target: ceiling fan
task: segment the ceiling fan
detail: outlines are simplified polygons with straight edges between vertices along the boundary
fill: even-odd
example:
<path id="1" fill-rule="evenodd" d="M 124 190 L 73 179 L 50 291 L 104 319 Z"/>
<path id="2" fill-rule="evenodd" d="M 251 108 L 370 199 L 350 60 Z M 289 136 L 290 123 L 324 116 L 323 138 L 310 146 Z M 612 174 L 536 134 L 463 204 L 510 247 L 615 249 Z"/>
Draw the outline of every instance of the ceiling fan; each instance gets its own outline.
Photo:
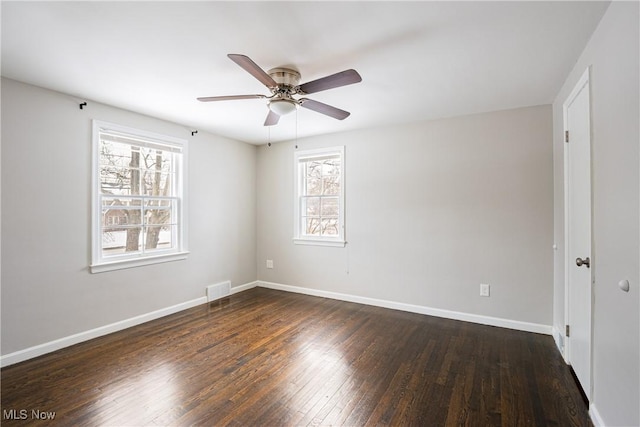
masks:
<path id="1" fill-rule="evenodd" d="M 271 92 L 270 96 L 259 94 L 204 97 L 196 98 L 202 102 L 253 99 L 268 99 L 269 112 L 263 126 L 271 126 L 277 124 L 281 116 L 293 112 L 300 106 L 337 119 L 342 120 L 349 116 L 349 112 L 337 108 L 308 98 L 295 99 L 293 95 L 305 95 L 360 82 L 362 79 L 358 72 L 352 69 L 347 70 L 299 85 L 301 76 L 298 71 L 288 68 L 274 68 L 266 72 L 247 56 L 238 54 L 228 54 L 227 56 L 246 71 L 266 86 Z"/>

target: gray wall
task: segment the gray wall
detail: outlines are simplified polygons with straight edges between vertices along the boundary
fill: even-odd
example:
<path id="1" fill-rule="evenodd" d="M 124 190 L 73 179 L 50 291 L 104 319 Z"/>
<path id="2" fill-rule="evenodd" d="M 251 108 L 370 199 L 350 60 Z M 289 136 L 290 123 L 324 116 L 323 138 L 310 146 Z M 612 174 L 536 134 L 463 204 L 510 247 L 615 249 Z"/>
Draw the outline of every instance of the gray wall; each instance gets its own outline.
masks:
<path id="1" fill-rule="evenodd" d="M 553 263 L 552 246 L 553 228 L 552 111 L 549 105 L 315 137 L 298 141 L 299 149 L 346 145 L 346 248 L 334 248 L 293 245 L 293 141 L 260 147 L 258 154 L 257 192 L 258 226 L 257 255 L 259 280 L 409 304 L 546 325 L 552 325 Z M 491 284 L 491 296 L 486 299 L 479 296 L 479 283 Z M 274 269 L 265 269 L 265 259 L 274 259 Z"/>
<path id="2" fill-rule="evenodd" d="M 593 316 L 593 406 L 606 425 L 639 425 L 640 369 L 639 231 L 639 91 L 639 6 L 637 2 L 613 2 L 610 6 L 559 93 L 553 105 L 554 129 L 554 147 L 555 239 L 559 247 L 555 255 L 554 296 L 554 326 L 559 330 L 564 329 L 564 279 L 563 176 L 562 105 L 584 71 L 591 66 L 593 232 L 593 273 L 595 277 Z M 617 284 L 623 278 L 631 281 L 630 293 L 621 292 Z"/>
<path id="3" fill-rule="evenodd" d="M 200 132 L 192 138 L 190 128 L 91 102 L 83 111 L 78 108 L 79 100 L 66 95 L 3 79 L 2 88 L 2 355 L 205 296 L 206 285 L 230 279 L 234 286 L 256 281 L 255 239 L 255 181 L 256 147 Z M 97 119 L 189 139 L 189 255 L 187 260 L 97 274 L 89 274 L 90 252 L 91 160 L 91 119 Z"/>

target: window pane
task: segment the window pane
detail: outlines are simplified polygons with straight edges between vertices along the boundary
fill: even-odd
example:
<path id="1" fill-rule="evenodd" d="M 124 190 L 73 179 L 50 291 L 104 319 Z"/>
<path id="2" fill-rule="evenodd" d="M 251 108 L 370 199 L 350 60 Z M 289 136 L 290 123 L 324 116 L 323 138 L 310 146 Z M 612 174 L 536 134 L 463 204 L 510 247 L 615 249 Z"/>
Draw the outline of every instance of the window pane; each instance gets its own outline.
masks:
<path id="1" fill-rule="evenodd" d="M 322 179 L 320 178 L 307 178 L 306 181 L 306 195 L 321 195 L 322 193 Z"/>
<path id="2" fill-rule="evenodd" d="M 174 204 L 173 200 L 161 199 L 147 200 L 145 203 L 145 224 L 148 225 L 145 229 L 145 251 L 160 249 L 168 249 L 173 247 L 173 233 L 177 220 L 175 212 L 172 208 Z"/>
<path id="3" fill-rule="evenodd" d="M 321 231 L 320 226 L 320 219 L 318 218 L 305 218 L 305 226 L 306 226 L 304 234 L 308 235 L 312 235 L 319 236 Z"/>
<path id="4" fill-rule="evenodd" d="M 122 226 L 121 227 L 140 225 L 142 217 L 141 210 L 137 209 L 103 209 L 102 214 L 102 226 L 114 228 L 116 226 Z"/>
<path id="5" fill-rule="evenodd" d="M 145 228 L 145 251 L 169 249 L 173 247 L 173 238 L 176 225 L 172 225 L 168 226 L 150 226 Z"/>
<path id="6" fill-rule="evenodd" d="M 340 160 L 336 158 L 337 159 L 332 159 L 324 160 L 322 163 L 322 174 L 323 176 L 332 175 L 339 175 L 340 171 Z"/>
<path id="7" fill-rule="evenodd" d="M 172 161 L 173 157 L 172 153 L 162 151 L 157 149 L 141 148 L 141 157 L 142 179 L 143 186 L 142 190 L 144 195 L 158 195 L 171 196 L 172 166 Z"/>
<path id="8" fill-rule="evenodd" d="M 103 141 L 101 145 L 100 166 L 101 192 L 108 194 L 140 195 L 140 149 L 134 146 L 130 146 L 123 144 Z"/>
<path id="9" fill-rule="evenodd" d="M 306 163 L 305 161 L 306 169 L 306 177 L 309 178 L 320 178 L 322 175 L 322 163 L 318 161 L 307 161 Z"/>
<path id="10" fill-rule="evenodd" d="M 305 189 L 304 194 L 309 195 L 320 195 L 322 191 L 322 167 L 321 162 L 315 161 L 308 161 L 304 163 L 305 176 L 304 174 L 305 184 Z"/>
<path id="11" fill-rule="evenodd" d="M 321 215 L 324 217 L 330 216 L 334 217 L 338 217 L 339 213 L 339 202 L 337 197 L 333 197 L 329 198 L 322 198 L 322 208 Z"/>
<path id="12" fill-rule="evenodd" d="M 103 199 L 102 206 L 102 227 L 119 225 L 122 226 L 141 225 L 142 221 L 141 201 L 138 199 L 128 199 Z"/>
<path id="13" fill-rule="evenodd" d="M 143 193 L 144 195 L 153 196 L 172 196 L 171 189 L 172 174 L 167 174 L 154 171 L 142 171 Z"/>
<path id="14" fill-rule="evenodd" d="M 336 236 L 339 234 L 338 231 L 338 220 L 336 219 L 322 219 L 322 235 L 325 236 Z"/>
<path id="15" fill-rule="evenodd" d="M 163 173 L 168 173 L 172 172 L 171 166 L 172 154 L 171 152 L 143 147 L 140 149 L 141 155 L 141 167 L 144 169 L 157 171 Z"/>
<path id="16" fill-rule="evenodd" d="M 100 167 L 101 194 L 124 195 L 131 195 L 131 181 L 133 173 L 131 169 L 104 165 Z M 136 178 L 140 175 L 136 172 L 135 176 Z"/>
<path id="17" fill-rule="evenodd" d="M 142 238 L 141 227 L 135 227 L 131 228 L 103 228 L 102 233 L 102 250 L 103 256 L 110 256 L 122 254 L 126 252 L 133 252 L 140 251 Z"/>
<path id="18" fill-rule="evenodd" d="M 302 207 L 302 211 L 304 216 L 320 216 L 320 197 L 307 197 L 302 199 L 303 206 Z"/>
<path id="19" fill-rule="evenodd" d="M 172 212 L 170 208 L 156 208 L 152 209 L 145 209 L 145 224 L 150 225 L 167 225 L 173 223 L 172 218 Z"/>
<path id="20" fill-rule="evenodd" d="M 329 176 L 325 176 L 321 179 L 323 179 L 323 193 L 321 194 L 328 195 L 340 195 L 340 175 L 331 175 Z"/>
<path id="21" fill-rule="evenodd" d="M 100 147 L 100 164 L 115 167 L 125 168 L 131 166 L 132 156 L 132 151 L 139 152 L 139 148 L 130 146 L 130 145 L 107 141 L 102 140 Z"/>

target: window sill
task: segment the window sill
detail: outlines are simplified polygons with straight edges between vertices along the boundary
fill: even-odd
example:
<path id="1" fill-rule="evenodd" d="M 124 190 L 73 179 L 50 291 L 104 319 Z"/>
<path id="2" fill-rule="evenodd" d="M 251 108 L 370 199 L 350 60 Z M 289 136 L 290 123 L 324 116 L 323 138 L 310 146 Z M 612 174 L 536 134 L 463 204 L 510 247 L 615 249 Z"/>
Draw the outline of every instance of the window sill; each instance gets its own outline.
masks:
<path id="1" fill-rule="evenodd" d="M 330 240 L 312 239 L 308 239 L 294 238 L 293 240 L 294 244 L 303 245 L 327 246 L 330 247 L 345 247 L 347 241 L 339 240 Z"/>
<path id="2" fill-rule="evenodd" d="M 120 260 L 90 265 L 90 273 L 100 273 L 110 271 L 130 268 L 180 260 L 186 259 L 189 251 L 182 252 L 139 258 Z"/>

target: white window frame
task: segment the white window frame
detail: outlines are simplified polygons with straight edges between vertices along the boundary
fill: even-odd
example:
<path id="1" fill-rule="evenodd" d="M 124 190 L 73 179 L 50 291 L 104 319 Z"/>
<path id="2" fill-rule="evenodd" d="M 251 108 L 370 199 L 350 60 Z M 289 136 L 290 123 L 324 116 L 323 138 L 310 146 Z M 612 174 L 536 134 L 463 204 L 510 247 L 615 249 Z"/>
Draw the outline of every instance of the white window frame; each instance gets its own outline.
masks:
<path id="1" fill-rule="evenodd" d="M 91 230 L 92 240 L 92 253 L 90 269 L 91 273 L 97 273 L 185 259 L 188 253 L 187 246 L 187 188 L 188 141 L 184 139 L 163 135 L 103 121 L 93 120 L 92 139 L 93 150 L 92 155 L 92 226 Z M 139 252 L 114 256 L 104 257 L 102 251 L 102 217 L 100 169 L 100 135 L 105 132 L 124 135 L 130 138 L 137 138 L 155 146 L 159 145 L 181 152 L 181 157 L 176 163 L 176 189 L 177 205 L 176 209 L 178 217 L 175 238 L 176 243 L 174 248 L 163 250 L 155 250 L 149 253 Z"/>
<path id="2" fill-rule="evenodd" d="M 298 150 L 294 152 L 294 235 L 293 242 L 296 244 L 341 247 L 346 245 L 345 237 L 345 150 L 344 145 L 324 148 L 305 150 Z M 311 236 L 303 234 L 302 205 L 302 200 L 304 188 L 304 169 L 303 162 L 309 160 L 317 159 L 329 156 L 336 156 L 340 157 L 340 193 L 338 197 L 339 202 L 338 235 L 334 237 Z"/>

